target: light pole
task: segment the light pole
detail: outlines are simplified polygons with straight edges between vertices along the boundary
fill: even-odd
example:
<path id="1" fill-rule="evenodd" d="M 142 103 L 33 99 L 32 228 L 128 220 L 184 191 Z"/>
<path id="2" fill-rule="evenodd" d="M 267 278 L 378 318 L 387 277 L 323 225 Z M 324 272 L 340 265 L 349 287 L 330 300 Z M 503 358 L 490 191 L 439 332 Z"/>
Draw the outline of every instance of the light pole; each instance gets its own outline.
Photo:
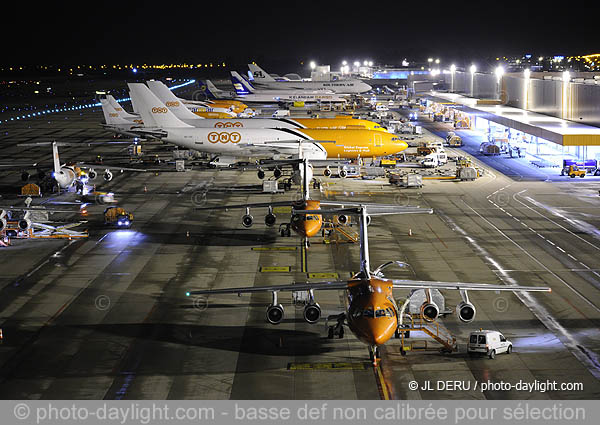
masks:
<path id="1" fill-rule="evenodd" d="M 523 96 L 523 109 L 528 110 L 528 98 L 529 90 L 530 76 L 531 72 L 530 69 L 525 69 L 524 72 L 524 79 L 523 83 L 524 87 Z"/>
<path id="2" fill-rule="evenodd" d="M 474 76 L 476 72 L 477 69 L 475 65 L 474 64 L 470 66 L 471 82 L 471 97 L 474 97 Z"/>
<path id="3" fill-rule="evenodd" d="M 451 76 L 451 92 L 454 92 L 455 90 L 454 86 L 455 78 L 456 66 L 457 65 L 453 64 L 450 66 Z"/>

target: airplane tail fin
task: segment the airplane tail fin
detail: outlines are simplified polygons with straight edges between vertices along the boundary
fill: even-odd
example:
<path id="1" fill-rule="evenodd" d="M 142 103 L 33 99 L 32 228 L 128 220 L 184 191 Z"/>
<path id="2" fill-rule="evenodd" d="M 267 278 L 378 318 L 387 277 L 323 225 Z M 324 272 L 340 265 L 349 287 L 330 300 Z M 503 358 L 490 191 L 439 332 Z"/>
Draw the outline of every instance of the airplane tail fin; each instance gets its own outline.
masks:
<path id="1" fill-rule="evenodd" d="M 123 109 L 122 107 L 116 100 L 112 95 L 108 94 L 106 98 L 115 111 L 119 114 L 120 117 L 125 119 L 128 120 L 132 120 L 138 118 L 137 116 L 130 114 Z"/>
<path id="2" fill-rule="evenodd" d="M 276 82 L 276 80 L 272 77 L 265 71 L 257 65 L 255 64 L 248 64 L 248 66 L 250 70 L 251 71 L 255 82 L 260 83 L 269 83 Z"/>
<path id="3" fill-rule="evenodd" d="M 209 80 L 201 81 L 200 88 L 203 93 L 207 99 L 212 100 L 224 98 L 228 97 L 228 94 L 223 91 L 219 89 Z"/>
<path id="4" fill-rule="evenodd" d="M 52 144 L 53 156 L 54 171 L 57 175 L 58 174 L 60 173 L 61 167 L 58 150 L 57 142 L 55 140 Z"/>
<path id="5" fill-rule="evenodd" d="M 145 127 L 191 127 L 176 117 L 150 90 L 144 83 L 128 83 L 131 95 L 140 111 Z"/>
<path id="6" fill-rule="evenodd" d="M 176 117 L 180 119 L 198 119 L 198 116 L 188 109 L 162 81 L 150 80 L 147 84 L 151 92 L 172 112 L 173 112 Z"/>
<path id="7" fill-rule="evenodd" d="M 236 94 L 239 96 L 247 95 L 253 93 L 255 90 L 240 74 L 235 71 L 231 71 L 231 80 L 235 90 Z"/>
<path id="8" fill-rule="evenodd" d="M 100 101 L 105 120 L 106 124 L 110 126 L 113 125 L 122 125 L 127 124 L 132 125 L 133 121 L 122 118 L 119 114 L 114 108 L 110 101 L 107 99 L 100 99 Z M 132 116 L 136 119 L 140 119 L 138 117 Z"/>

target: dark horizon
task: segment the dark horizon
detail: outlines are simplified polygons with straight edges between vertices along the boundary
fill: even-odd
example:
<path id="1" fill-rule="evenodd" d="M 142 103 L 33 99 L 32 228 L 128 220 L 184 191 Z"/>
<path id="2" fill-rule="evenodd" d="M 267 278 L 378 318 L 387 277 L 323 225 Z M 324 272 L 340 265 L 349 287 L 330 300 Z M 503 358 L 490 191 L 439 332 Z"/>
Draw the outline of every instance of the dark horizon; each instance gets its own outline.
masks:
<path id="1" fill-rule="evenodd" d="M 593 14 L 586 12 L 586 5 L 592 6 L 591 2 L 580 2 L 577 8 L 544 8 L 514 1 L 506 1 L 493 6 L 472 2 L 450 7 L 440 2 L 404 4 L 382 2 L 372 6 L 329 5 L 284 7 L 279 2 L 272 5 L 227 5 L 215 11 L 205 6 L 165 7 L 156 2 L 115 5 L 95 4 L 81 9 L 80 3 L 64 2 L 60 11 L 54 4 L 44 4 L 29 10 L 13 5 L 6 5 L 4 17 L 14 17 L 3 26 L 4 44 L 1 62 L 4 66 L 48 64 L 182 63 L 226 62 L 227 66 L 238 67 L 253 60 L 275 73 L 294 72 L 308 66 L 309 61 L 332 65 L 334 71 L 344 58 L 351 63 L 356 60 L 370 59 L 377 63 L 398 64 L 405 57 L 411 60 L 423 60 L 428 57 L 439 57 L 445 62 L 467 63 L 473 60 L 485 61 L 498 56 L 520 55 L 527 53 L 544 56 L 557 54 L 570 55 L 600 53 L 600 39 L 593 30 Z"/>

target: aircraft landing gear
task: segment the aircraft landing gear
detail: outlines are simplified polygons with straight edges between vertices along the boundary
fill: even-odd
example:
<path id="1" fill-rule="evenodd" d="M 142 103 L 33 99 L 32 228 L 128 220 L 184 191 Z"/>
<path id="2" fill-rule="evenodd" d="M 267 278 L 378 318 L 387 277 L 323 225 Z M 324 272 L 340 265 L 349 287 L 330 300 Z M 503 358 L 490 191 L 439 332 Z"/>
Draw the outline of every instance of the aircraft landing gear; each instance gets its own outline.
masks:
<path id="1" fill-rule="evenodd" d="M 291 236 L 291 232 L 290 223 L 281 223 L 279 227 L 279 231 L 281 236 L 284 237 L 289 237 Z"/>
<path id="2" fill-rule="evenodd" d="M 374 366 L 376 366 L 378 361 L 381 359 L 379 347 L 377 346 L 370 346 L 369 349 L 370 359 Z"/>
<path id="3" fill-rule="evenodd" d="M 327 317 L 327 321 L 335 319 L 337 324 L 332 325 L 328 325 L 328 339 L 333 339 L 337 335 L 341 340 L 344 336 L 344 326 L 345 314 L 341 313 L 340 315 Z"/>

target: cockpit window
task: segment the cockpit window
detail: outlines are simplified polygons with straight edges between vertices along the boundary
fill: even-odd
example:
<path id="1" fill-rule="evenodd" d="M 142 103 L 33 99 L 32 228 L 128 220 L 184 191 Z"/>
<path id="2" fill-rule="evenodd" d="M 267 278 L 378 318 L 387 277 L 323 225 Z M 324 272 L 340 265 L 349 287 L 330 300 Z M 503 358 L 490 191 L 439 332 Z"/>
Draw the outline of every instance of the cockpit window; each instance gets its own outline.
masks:
<path id="1" fill-rule="evenodd" d="M 365 309 L 363 312 L 363 317 L 374 318 L 374 311 L 371 309 Z"/>
<path id="2" fill-rule="evenodd" d="M 395 141 L 400 141 L 400 138 L 396 137 L 394 137 L 390 140 Z"/>
<path id="3" fill-rule="evenodd" d="M 385 308 L 387 309 L 380 309 L 376 310 L 375 315 L 377 317 L 393 317 L 393 313 L 390 308 Z"/>

